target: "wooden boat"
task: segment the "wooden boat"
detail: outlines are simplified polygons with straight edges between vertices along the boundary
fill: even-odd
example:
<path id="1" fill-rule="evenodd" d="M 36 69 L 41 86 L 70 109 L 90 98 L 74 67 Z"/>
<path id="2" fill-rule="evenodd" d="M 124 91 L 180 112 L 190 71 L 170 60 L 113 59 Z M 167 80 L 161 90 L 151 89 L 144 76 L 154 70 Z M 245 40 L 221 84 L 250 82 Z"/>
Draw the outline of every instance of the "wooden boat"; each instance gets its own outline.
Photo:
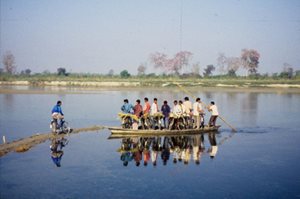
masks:
<path id="1" fill-rule="evenodd" d="M 197 129 L 193 129 L 173 130 L 166 130 L 168 129 L 162 130 L 152 130 L 154 129 L 140 130 L 126 129 L 118 127 L 111 127 L 107 128 L 111 131 L 111 137 L 115 137 L 134 136 L 164 136 L 186 135 L 191 135 L 196 134 L 210 132 L 214 132 L 219 130 L 220 126 L 211 127 L 205 126 L 204 128 Z"/>

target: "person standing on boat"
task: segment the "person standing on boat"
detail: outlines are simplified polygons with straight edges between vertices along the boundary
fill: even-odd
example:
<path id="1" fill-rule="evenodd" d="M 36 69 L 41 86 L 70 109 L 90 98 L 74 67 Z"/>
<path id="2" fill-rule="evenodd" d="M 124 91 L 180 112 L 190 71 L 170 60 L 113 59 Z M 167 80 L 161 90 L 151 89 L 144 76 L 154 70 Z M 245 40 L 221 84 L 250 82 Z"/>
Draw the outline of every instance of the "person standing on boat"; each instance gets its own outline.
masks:
<path id="1" fill-rule="evenodd" d="M 199 129 L 201 124 L 201 118 L 200 114 L 203 113 L 203 108 L 202 110 L 201 102 L 200 98 L 197 98 L 195 103 L 193 105 L 193 109 L 194 123 L 193 128 Z"/>
<path id="2" fill-rule="evenodd" d="M 150 112 L 151 106 L 149 102 L 147 97 L 145 97 L 144 100 L 145 103 L 143 109 L 143 113 L 145 114 L 149 114 Z"/>
<path id="3" fill-rule="evenodd" d="M 190 125 L 192 122 L 192 107 L 193 109 L 192 105 L 193 106 L 191 102 L 190 102 L 188 97 L 186 97 L 184 98 L 185 102 L 184 100 L 183 104 L 185 107 L 185 113 L 186 117 L 185 115 L 187 122 L 186 120 L 187 124 L 187 125 L 190 129 Z"/>
<path id="4" fill-rule="evenodd" d="M 121 108 L 122 112 L 128 114 L 132 114 L 133 112 L 133 108 L 134 108 L 132 104 L 129 104 L 129 103 L 128 99 L 124 99 L 124 103 L 122 107 Z"/>
<path id="5" fill-rule="evenodd" d="M 136 104 L 133 109 L 134 110 L 134 114 L 139 118 L 142 116 L 143 108 L 140 103 L 140 101 L 138 98 L 136 101 Z"/>
<path id="6" fill-rule="evenodd" d="M 218 114 L 218 109 L 214 102 L 215 101 L 211 101 L 210 106 L 209 105 L 208 109 L 211 113 L 211 116 L 209 122 L 209 126 L 215 126 L 217 117 L 218 117 L 219 113 Z"/>
<path id="7" fill-rule="evenodd" d="M 161 108 L 161 112 L 163 113 L 163 116 L 164 114 L 163 123 L 166 130 L 169 126 L 169 115 L 171 111 L 167 101 L 165 99 L 164 103 Z"/>
<path id="8" fill-rule="evenodd" d="M 159 112 L 159 110 L 157 102 L 157 98 L 154 98 L 153 103 L 151 106 L 150 113 L 152 115 L 153 115 Z"/>

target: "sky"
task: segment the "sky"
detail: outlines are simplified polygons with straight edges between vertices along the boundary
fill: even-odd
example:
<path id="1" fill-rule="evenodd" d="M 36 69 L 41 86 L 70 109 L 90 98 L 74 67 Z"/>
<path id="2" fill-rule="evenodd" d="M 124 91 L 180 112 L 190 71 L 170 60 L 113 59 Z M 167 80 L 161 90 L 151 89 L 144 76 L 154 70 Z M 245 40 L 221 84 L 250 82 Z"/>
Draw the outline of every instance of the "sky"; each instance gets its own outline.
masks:
<path id="1" fill-rule="evenodd" d="M 3 68 L 2 58 L 8 50 L 14 55 L 18 72 L 30 68 L 33 73 L 46 71 L 54 72 L 60 67 L 66 68 L 67 72 L 81 72 L 106 74 L 112 69 L 116 74 L 125 69 L 136 75 L 138 66 L 142 64 L 147 66 L 146 73 L 159 73 L 163 71 L 154 68 L 149 58 L 151 53 L 160 52 L 172 57 L 182 49 L 194 53 L 190 63 L 199 63 L 202 71 L 209 64 L 216 65 L 218 54 L 223 53 L 229 57 L 239 57 L 243 48 L 256 50 L 261 54 L 258 72 L 263 73 L 272 73 L 282 71 L 284 63 L 288 63 L 296 70 L 300 70 L 300 0 L 180 0 L 50 0 L 0 0 L 0 47 L 1 63 L 0 68 Z M 181 72 L 190 72 L 192 67 L 187 67 Z"/>

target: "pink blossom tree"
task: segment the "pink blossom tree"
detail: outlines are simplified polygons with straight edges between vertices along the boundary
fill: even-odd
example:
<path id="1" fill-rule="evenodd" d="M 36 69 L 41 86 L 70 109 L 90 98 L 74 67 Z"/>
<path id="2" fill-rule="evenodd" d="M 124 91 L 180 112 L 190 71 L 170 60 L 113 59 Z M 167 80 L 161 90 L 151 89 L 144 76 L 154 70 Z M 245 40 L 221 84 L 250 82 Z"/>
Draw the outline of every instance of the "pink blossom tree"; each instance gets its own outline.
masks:
<path id="1" fill-rule="evenodd" d="M 180 70 L 185 66 L 189 66 L 189 62 L 192 56 L 192 53 L 188 51 L 180 51 L 172 58 L 168 58 L 166 54 L 157 52 L 153 54 L 150 55 L 150 60 L 154 65 L 155 68 L 162 68 L 164 71 L 173 73 L 173 72 L 178 75 L 179 75 Z"/>

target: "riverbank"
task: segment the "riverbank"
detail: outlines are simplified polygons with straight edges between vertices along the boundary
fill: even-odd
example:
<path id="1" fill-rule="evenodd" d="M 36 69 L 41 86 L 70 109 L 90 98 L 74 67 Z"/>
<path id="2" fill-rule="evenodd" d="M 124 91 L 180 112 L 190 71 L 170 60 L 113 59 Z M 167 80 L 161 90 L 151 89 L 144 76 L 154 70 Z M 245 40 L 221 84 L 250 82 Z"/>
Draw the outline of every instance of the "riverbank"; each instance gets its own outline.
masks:
<path id="1" fill-rule="evenodd" d="M 15 86 L 45 86 L 68 87 L 76 87 L 113 88 L 120 88 L 124 87 L 127 88 L 150 87 L 158 88 L 167 87 L 176 87 L 178 83 L 183 86 L 190 87 L 198 87 L 203 88 L 207 87 L 228 88 L 283 88 L 281 89 L 289 88 L 293 88 L 300 89 L 300 80 L 266 80 L 244 79 L 172 79 L 168 78 L 164 79 L 154 79 L 130 78 L 128 79 L 98 79 L 93 81 L 89 81 L 82 79 L 73 79 L 49 80 L 12 80 L 0 81 L 0 86 L 6 86 L 10 85 Z"/>

